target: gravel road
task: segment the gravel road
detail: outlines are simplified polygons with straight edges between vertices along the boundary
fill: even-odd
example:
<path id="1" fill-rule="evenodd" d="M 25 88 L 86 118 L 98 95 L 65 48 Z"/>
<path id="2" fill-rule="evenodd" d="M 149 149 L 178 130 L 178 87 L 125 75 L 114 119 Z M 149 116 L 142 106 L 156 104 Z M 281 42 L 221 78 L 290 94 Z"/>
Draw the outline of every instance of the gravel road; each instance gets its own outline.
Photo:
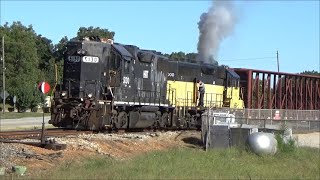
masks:
<path id="1" fill-rule="evenodd" d="M 20 128 L 37 127 L 41 127 L 42 125 L 43 117 L 25 117 L 27 118 L 13 119 L 0 119 L 0 129 L 2 130 L 11 129 Z M 48 125 L 48 121 L 50 120 L 50 116 L 45 116 L 44 119 L 45 125 Z"/>
<path id="2" fill-rule="evenodd" d="M 296 139 L 298 143 L 298 146 L 305 147 L 311 147 L 320 148 L 320 133 L 318 132 L 313 132 L 315 133 L 301 134 L 293 134 L 294 139 Z"/>

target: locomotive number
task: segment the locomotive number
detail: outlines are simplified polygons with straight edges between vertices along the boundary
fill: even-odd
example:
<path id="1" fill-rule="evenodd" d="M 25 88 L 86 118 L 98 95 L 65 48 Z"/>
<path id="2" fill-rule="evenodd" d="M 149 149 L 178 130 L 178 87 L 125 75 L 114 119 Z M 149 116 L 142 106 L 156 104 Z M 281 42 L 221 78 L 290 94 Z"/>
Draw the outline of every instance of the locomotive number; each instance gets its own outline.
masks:
<path id="1" fill-rule="evenodd" d="M 90 63 L 98 63 L 99 62 L 99 58 L 98 57 L 88 56 L 84 56 L 83 58 L 83 62 Z"/>
<path id="2" fill-rule="evenodd" d="M 149 71 L 148 70 L 144 70 L 143 73 L 143 78 L 148 78 L 148 75 Z"/>
<path id="3" fill-rule="evenodd" d="M 129 77 L 123 77 L 123 84 L 129 84 L 130 80 Z"/>
<path id="4" fill-rule="evenodd" d="M 175 73 L 168 73 L 168 77 L 174 77 L 175 75 Z"/>
<path id="5" fill-rule="evenodd" d="M 70 62 L 77 63 L 75 62 L 80 62 L 80 56 L 68 56 L 68 61 Z"/>

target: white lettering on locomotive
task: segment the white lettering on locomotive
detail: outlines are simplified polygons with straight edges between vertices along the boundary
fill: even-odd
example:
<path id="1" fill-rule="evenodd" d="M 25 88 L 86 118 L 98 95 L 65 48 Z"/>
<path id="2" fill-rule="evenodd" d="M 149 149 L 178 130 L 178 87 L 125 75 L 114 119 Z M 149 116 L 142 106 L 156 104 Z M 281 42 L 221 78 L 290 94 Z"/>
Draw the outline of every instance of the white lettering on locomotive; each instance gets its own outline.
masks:
<path id="1" fill-rule="evenodd" d="M 176 74 L 172 72 L 170 73 L 169 71 L 168 76 L 169 77 L 174 77 L 175 75 Z"/>
<path id="2" fill-rule="evenodd" d="M 98 63 L 99 62 L 99 58 L 98 57 L 88 56 L 84 56 L 83 58 L 83 62 L 88 63 Z"/>
<path id="3" fill-rule="evenodd" d="M 68 56 L 68 61 L 71 62 L 75 63 L 80 62 L 80 58 L 81 60 L 80 56 Z"/>
<path id="4" fill-rule="evenodd" d="M 129 84 L 130 82 L 130 78 L 128 77 L 123 77 L 123 84 Z"/>

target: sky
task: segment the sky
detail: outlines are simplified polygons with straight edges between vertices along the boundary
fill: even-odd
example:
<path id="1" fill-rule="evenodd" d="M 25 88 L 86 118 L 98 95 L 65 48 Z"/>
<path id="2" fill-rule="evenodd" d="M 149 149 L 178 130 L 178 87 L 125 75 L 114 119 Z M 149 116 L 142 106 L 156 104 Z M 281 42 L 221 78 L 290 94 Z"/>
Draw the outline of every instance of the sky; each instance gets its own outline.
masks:
<path id="1" fill-rule="evenodd" d="M 136 45 L 142 49 L 150 49 L 166 53 L 182 51 L 187 53 L 196 52 L 199 34 L 198 24 L 201 14 L 207 11 L 212 5 L 212 1 L 199 0 L 177 1 L 147 1 L 77 1 L 73 0 L 65 1 L 15 1 L 1 0 L 1 25 L 15 21 L 21 21 L 24 26 L 32 25 L 36 33 L 51 39 L 54 44 L 59 42 L 62 37 L 67 36 L 69 39 L 76 36 L 79 27 L 86 27 L 90 26 L 104 28 L 115 32 L 114 40 L 119 43 Z M 242 1 L 233 1 L 237 19 L 233 33 L 222 41 L 216 56 L 219 63 L 235 68 L 246 68 L 277 71 L 277 63 L 276 52 L 279 51 L 279 66 L 281 72 L 298 73 L 307 70 L 313 70 L 320 71 L 319 46 L 319 1 Z"/>

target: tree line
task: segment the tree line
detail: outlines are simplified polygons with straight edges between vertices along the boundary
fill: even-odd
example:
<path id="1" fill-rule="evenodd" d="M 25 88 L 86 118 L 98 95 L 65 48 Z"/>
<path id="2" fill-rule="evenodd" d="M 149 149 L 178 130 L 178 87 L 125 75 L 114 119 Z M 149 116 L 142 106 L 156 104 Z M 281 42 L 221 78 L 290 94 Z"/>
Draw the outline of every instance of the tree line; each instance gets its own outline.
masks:
<path id="1" fill-rule="evenodd" d="M 23 111 L 28 108 L 35 109 L 42 101 L 42 96 L 37 86 L 39 82 L 44 81 L 49 82 L 50 86 L 54 88 L 57 78 L 59 82 L 62 78 L 64 53 L 66 49 L 66 43 L 71 39 L 81 39 L 85 37 L 91 37 L 95 36 L 101 38 L 114 39 L 115 32 L 99 27 L 80 27 L 75 37 L 69 38 L 65 36 L 56 44 L 53 44 L 51 40 L 35 32 L 32 25 L 26 26 L 19 21 L 15 21 L 10 24 L 8 22 L 0 26 L 0 35 L 4 37 L 5 41 L 4 49 L 5 55 L 5 69 L 1 61 L 1 74 L 5 71 L 5 90 L 10 94 L 6 100 L 7 103 L 13 105 L 12 97 L 16 96 L 16 104 L 19 111 Z M 170 54 L 162 54 L 173 60 L 181 61 L 196 62 L 196 53 L 173 52 Z M 317 71 L 304 71 L 305 74 L 319 74 Z M 2 77 L 0 81 L 1 92 L 3 92 L 2 81 Z M 56 67 L 58 72 L 56 80 L 55 71 Z"/>

